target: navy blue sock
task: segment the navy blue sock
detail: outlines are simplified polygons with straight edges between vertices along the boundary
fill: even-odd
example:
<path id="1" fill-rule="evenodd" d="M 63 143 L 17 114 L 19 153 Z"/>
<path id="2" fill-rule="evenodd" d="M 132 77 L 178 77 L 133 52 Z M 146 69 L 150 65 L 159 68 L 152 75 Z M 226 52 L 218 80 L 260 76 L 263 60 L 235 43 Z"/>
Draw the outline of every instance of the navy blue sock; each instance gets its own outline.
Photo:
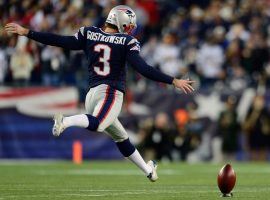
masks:
<path id="1" fill-rule="evenodd" d="M 135 148 L 131 143 L 129 139 L 127 139 L 121 142 L 116 142 L 116 144 L 118 147 L 118 148 L 120 151 L 124 156 L 124 157 L 128 157 L 135 152 Z"/>
<path id="2" fill-rule="evenodd" d="M 86 114 L 86 115 L 88 118 L 89 124 L 87 128 L 88 130 L 92 131 L 96 131 L 98 127 L 100 122 L 99 121 L 97 118 L 91 115 Z"/>

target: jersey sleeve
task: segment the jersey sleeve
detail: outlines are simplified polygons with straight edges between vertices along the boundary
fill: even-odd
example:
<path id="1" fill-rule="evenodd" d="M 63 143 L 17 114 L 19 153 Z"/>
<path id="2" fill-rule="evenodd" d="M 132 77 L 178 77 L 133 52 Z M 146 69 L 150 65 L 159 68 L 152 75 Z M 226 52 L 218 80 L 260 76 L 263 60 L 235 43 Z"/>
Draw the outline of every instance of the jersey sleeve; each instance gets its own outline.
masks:
<path id="1" fill-rule="evenodd" d="M 134 38 L 131 38 L 129 42 L 127 44 L 127 49 L 128 53 L 139 53 L 140 51 L 140 44 L 138 40 Z"/>
<path id="2" fill-rule="evenodd" d="M 154 81 L 161 82 L 169 84 L 172 84 L 174 78 L 170 76 L 165 74 L 149 65 L 145 62 L 143 58 L 139 55 L 140 49 L 140 43 L 136 40 L 138 39 L 132 38 L 127 44 L 127 62 L 138 72 L 147 78 L 148 78 Z"/>
<path id="3" fill-rule="evenodd" d="M 51 33 L 43 32 L 38 32 L 31 30 L 29 32 L 27 36 L 27 37 L 43 44 L 48 45 L 60 47 L 67 49 L 74 50 L 84 50 L 85 45 L 84 28 L 85 27 L 83 27 L 79 29 L 79 31 L 73 36 L 64 36 Z"/>
<path id="4" fill-rule="evenodd" d="M 86 38 L 85 27 L 81 27 L 74 35 L 74 36 L 80 45 L 81 46 L 84 48 L 86 44 Z"/>

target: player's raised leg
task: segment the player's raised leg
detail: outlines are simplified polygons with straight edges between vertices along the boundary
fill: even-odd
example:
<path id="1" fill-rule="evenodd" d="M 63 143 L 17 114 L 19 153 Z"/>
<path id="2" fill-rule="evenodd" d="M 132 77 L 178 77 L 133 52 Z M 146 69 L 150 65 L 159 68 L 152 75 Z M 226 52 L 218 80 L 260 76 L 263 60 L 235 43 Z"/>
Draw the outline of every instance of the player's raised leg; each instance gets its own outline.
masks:
<path id="1" fill-rule="evenodd" d="M 82 114 L 66 117 L 65 117 L 61 114 L 56 114 L 54 117 L 54 125 L 52 131 L 54 136 L 58 136 L 67 128 L 73 126 L 75 126 L 89 129 L 89 130 L 93 131 L 97 130 L 97 129 L 99 125 L 99 120 L 95 117 L 91 115 L 87 114 Z"/>
<path id="2" fill-rule="evenodd" d="M 131 161 L 138 166 L 149 179 L 150 181 L 154 182 L 158 179 L 157 172 L 157 164 L 153 161 L 151 160 L 146 164 L 144 160 L 138 151 L 130 141 L 127 133 L 117 118 L 113 123 L 113 124 L 108 127 L 105 131 L 107 134 L 111 136 L 116 143 L 117 146 L 119 150 L 123 155 L 125 157 Z"/>
<path id="3" fill-rule="evenodd" d="M 109 86 L 104 84 L 90 89 L 86 97 L 85 105 L 87 112 L 92 114 L 81 114 L 65 117 L 61 114 L 56 114 L 54 117 L 54 125 L 52 131 L 54 136 L 59 136 L 65 129 L 69 127 L 74 126 L 85 128 L 91 131 L 99 131 L 101 132 L 114 121 L 117 117 L 121 110 L 122 103 L 123 99 L 123 93 L 120 92 L 113 89 Z M 112 106 L 114 108 L 112 111 Z M 108 118 L 105 120 L 103 119 Z"/>

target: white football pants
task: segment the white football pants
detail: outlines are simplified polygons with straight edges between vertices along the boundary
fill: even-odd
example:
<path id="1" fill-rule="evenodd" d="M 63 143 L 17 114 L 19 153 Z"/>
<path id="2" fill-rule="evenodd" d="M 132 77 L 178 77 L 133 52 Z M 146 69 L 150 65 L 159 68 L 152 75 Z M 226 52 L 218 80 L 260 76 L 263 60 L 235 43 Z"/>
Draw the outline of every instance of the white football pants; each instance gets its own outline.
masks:
<path id="1" fill-rule="evenodd" d="M 123 99 L 123 93 L 110 87 L 109 85 L 102 84 L 92 88 L 91 88 L 87 94 L 85 102 L 85 106 L 87 113 L 98 118 L 100 122 L 99 126 L 97 130 L 99 132 L 103 132 L 103 131 L 112 137 L 115 142 L 120 142 L 127 139 L 128 135 L 124 128 L 118 119 L 118 115 L 119 115 L 122 107 Z"/>

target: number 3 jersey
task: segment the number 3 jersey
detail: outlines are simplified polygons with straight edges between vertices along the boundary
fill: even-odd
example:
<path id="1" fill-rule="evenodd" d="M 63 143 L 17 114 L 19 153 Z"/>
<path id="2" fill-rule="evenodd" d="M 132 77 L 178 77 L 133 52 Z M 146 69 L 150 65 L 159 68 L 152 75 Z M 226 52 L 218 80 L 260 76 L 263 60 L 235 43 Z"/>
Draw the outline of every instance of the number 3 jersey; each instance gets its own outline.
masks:
<path id="1" fill-rule="evenodd" d="M 148 65 L 139 55 L 140 47 L 139 42 L 134 37 L 124 34 L 117 33 L 111 34 L 103 32 L 100 28 L 94 27 L 83 27 L 73 36 L 64 36 L 52 33 L 40 32 L 29 30 L 27 37 L 43 44 L 60 47 L 71 50 L 84 50 L 88 60 L 88 64 L 90 80 L 90 87 L 94 87 L 98 85 L 105 84 L 109 85 L 113 88 L 125 92 L 126 72 L 126 61 L 138 72 L 144 76 L 152 80 L 169 84 L 172 84 L 174 78 L 163 73 Z"/>
<path id="2" fill-rule="evenodd" d="M 83 46 L 84 51 L 87 57 L 90 80 L 89 81 L 90 87 L 94 87 L 101 84 L 105 84 L 109 85 L 114 88 L 123 92 L 125 91 L 126 73 L 126 60 L 127 54 L 133 55 L 131 54 L 138 54 L 140 50 L 140 46 L 138 41 L 133 37 L 129 35 L 125 34 L 117 33 L 112 34 L 104 32 L 101 28 L 93 27 L 82 27 L 75 35 L 76 38 Z"/>

